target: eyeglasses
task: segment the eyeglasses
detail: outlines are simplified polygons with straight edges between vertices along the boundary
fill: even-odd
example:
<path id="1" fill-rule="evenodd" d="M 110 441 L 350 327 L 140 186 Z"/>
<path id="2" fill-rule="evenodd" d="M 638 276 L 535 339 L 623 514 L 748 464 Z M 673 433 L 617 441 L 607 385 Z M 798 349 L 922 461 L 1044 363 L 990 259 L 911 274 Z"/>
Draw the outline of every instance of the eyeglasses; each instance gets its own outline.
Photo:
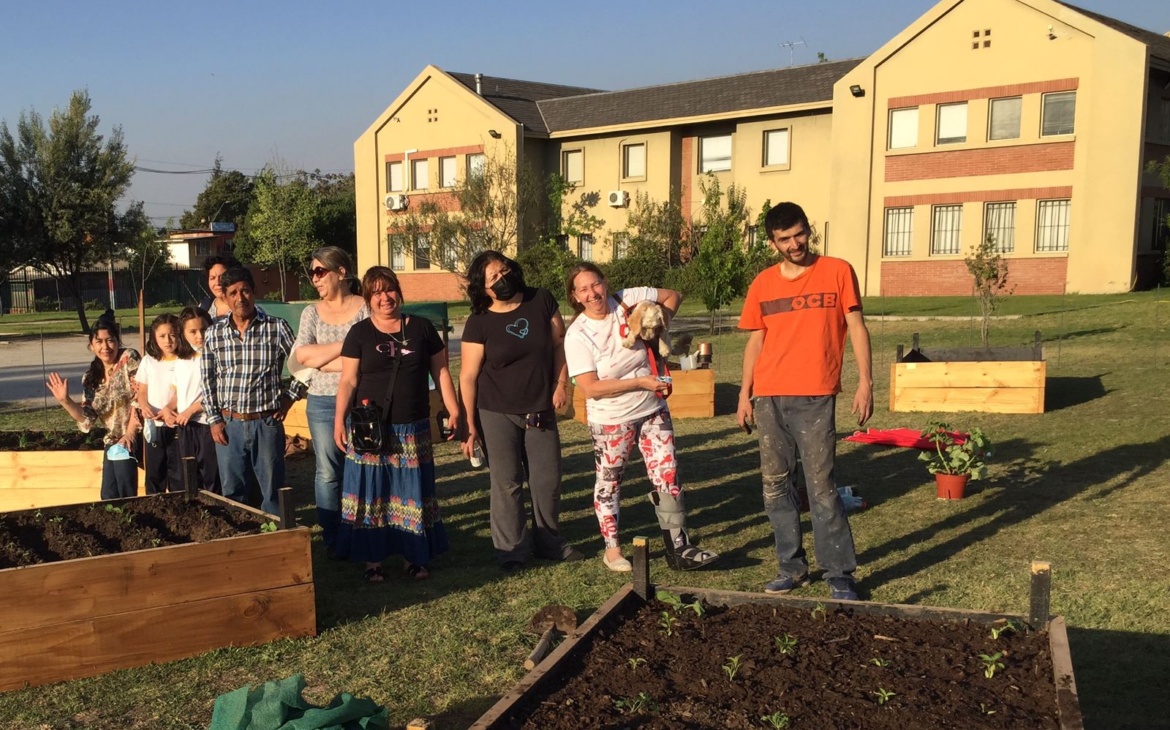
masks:
<path id="1" fill-rule="evenodd" d="M 308 272 L 311 278 L 316 279 L 320 278 L 331 272 L 331 270 L 323 267 L 315 267 Z"/>

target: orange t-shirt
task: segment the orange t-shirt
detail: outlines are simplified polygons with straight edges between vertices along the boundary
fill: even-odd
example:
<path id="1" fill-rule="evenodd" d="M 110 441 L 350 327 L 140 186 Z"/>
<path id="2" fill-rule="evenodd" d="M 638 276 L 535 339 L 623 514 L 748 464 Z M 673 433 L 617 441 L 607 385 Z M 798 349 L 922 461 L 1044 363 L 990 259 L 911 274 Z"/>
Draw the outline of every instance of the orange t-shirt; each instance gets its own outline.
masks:
<path id="1" fill-rule="evenodd" d="M 753 396 L 810 396 L 831 395 L 840 392 L 840 376 L 847 328 L 845 313 L 862 308 L 857 277 L 850 264 L 844 260 L 821 255 L 797 280 L 787 280 L 781 274 L 779 265 L 772 266 L 759 274 L 749 288 L 738 328 L 745 330 L 765 330 L 763 347 L 754 369 Z"/>

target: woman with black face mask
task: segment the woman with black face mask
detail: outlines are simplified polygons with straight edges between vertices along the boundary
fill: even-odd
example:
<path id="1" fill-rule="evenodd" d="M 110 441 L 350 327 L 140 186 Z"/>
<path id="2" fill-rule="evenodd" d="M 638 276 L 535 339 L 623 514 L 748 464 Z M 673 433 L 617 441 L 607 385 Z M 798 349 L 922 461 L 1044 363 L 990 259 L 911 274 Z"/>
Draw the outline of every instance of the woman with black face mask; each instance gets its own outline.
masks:
<path id="1" fill-rule="evenodd" d="M 531 556 L 552 560 L 580 560 L 584 557 L 558 531 L 562 471 L 559 436 L 554 409 L 565 405 L 567 379 L 563 347 L 565 325 L 554 297 L 547 289 L 525 287 L 521 265 L 498 251 L 484 251 L 473 260 L 466 275 L 472 312 L 462 334 L 460 388 L 469 431 L 462 450 L 470 458 L 478 442 L 484 444 L 491 481 L 490 504 L 490 530 L 502 571 L 519 571 Z M 530 532 L 523 491 L 523 482 L 530 483 L 533 525 Z"/>

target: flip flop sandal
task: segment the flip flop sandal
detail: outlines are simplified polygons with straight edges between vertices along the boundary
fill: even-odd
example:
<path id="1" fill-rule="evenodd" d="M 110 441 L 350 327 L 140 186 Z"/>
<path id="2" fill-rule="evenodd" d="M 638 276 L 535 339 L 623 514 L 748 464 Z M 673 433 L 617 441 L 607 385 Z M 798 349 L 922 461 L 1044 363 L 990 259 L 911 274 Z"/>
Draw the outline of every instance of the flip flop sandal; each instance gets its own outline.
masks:
<path id="1" fill-rule="evenodd" d="M 368 568 L 364 571 L 366 581 L 372 583 L 379 583 L 384 582 L 385 578 L 384 572 L 382 566 L 379 566 Z"/>
<path id="2" fill-rule="evenodd" d="M 415 580 L 427 580 L 430 576 L 429 572 L 425 566 L 410 563 L 403 567 L 408 576 Z"/>

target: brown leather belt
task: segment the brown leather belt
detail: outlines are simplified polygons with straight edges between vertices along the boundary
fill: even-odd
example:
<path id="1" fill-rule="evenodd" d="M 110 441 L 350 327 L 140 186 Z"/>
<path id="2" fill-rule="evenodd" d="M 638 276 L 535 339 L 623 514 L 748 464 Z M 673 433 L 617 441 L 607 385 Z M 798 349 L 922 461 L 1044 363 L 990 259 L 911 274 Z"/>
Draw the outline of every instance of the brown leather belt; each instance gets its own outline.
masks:
<path id="1" fill-rule="evenodd" d="M 276 411 L 264 411 L 248 413 L 239 413 L 226 409 L 222 409 L 221 414 L 224 419 L 247 421 L 258 420 L 267 417 L 275 415 Z"/>

